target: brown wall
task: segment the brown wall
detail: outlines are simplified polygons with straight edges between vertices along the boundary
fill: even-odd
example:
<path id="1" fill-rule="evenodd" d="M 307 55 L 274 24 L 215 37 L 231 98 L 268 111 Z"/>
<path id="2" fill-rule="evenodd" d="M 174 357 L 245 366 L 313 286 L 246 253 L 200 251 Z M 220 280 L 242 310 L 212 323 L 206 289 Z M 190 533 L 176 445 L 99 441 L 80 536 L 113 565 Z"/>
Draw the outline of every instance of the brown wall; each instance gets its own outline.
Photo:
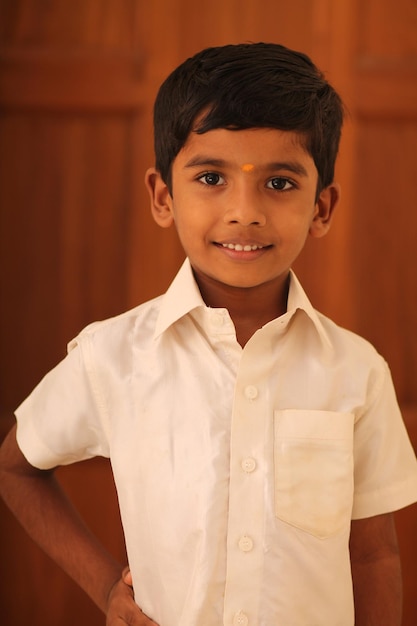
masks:
<path id="1" fill-rule="evenodd" d="M 144 171 L 152 162 L 151 110 L 157 87 L 170 70 L 186 57 L 205 46 L 259 40 L 279 42 L 309 53 L 340 91 L 350 109 L 337 174 L 343 188 L 343 201 L 330 236 L 319 242 L 311 242 L 296 267 L 317 308 L 371 340 L 391 364 L 398 395 L 413 442 L 417 447 L 417 336 L 417 268 L 415 251 L 417 240 L 417 12 L 415 0 L 218 0 L 205 4 L 189 0 L 54 0 L 0 0 L 0 151 L 1 357 L 0 435 L 11 425 L 10 413 L 48 369 L 64 355 L 66 342 L 91 320 L 108 317 L 162 292 L 180 265 L 182 254 L 174 233 L 158 230 L 151 220 L 143 182 Z M 101 615 L 74 585 L 33 546 L 1 504 L 0 517 L 0 613 L 6 624 L 39 626 L 104 623 Z M 62 478 L 88 520 L 116 555 L 123 559 L 123 543 L 110 471 L 103 460 L 61 470 Z M 405 626 L 417 624 L 417 511 L 415 506 L 397 515 L 404 565 L 405 589 Z"/>

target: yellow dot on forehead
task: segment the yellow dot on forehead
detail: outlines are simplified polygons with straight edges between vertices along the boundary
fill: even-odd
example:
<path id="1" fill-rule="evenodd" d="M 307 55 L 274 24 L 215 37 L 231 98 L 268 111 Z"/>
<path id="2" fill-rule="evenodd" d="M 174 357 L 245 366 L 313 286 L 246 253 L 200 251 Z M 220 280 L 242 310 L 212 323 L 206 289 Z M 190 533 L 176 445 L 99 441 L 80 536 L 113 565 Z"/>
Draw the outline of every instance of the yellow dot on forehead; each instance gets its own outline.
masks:
<path id="1" fill-rule="evenodd" d="M 253 170 L 254 169 L 254 165 L 249 163 L 245 164 L 243 164 L 241 168 L 243 172 L 249 172 Z"/>

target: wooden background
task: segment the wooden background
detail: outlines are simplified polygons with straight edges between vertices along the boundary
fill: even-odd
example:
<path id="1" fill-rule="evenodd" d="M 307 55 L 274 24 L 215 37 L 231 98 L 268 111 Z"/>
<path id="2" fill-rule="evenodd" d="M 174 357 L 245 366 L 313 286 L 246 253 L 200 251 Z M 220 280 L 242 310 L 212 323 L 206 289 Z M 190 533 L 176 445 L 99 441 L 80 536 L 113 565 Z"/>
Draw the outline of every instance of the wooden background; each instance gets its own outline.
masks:
<path id="1" fill-rule="evenodd" d="M 247 41 L 274 41 L 308 52 L 340 91 L 350 110 L 337 174 L 343 188 L 343 201 L 329 237 L 309 244 L 296 268 L 317 308 L 372 341 L 390 363 L 409 432 L 417 448 L 417 262 L 417 4 L 415 0 L 213 0 L 209 4 L 187 0 L 0 0 L 0 113 L 1 395 L 0 434 L 2 438 L 12 423 L 11 413 L 46 371 L 64 356 L 66 342 L 90 321 L 113 315 L 164 291 L 184 258 L 174 233 L 160 230 L 152 223 L 143 182 L 144 169 L 153 163 L 151 122 L 153 101 L 159 84 L 178 63 L 205 46 Z M 31 543 L 1 504 L 0 515 L 0 621 L 11 626 L 101 625 L 105 619 L 86 597 Z M 98 460 L 60 471 L 61 477 L 90 524 L 116 555 L 123 559 L 123 543 L 113 485 L 106 461 Z M 403 626 L 414 626 L 417 622 L 417 506 L 396 514 L 404 562 L 405 610 Z"/>

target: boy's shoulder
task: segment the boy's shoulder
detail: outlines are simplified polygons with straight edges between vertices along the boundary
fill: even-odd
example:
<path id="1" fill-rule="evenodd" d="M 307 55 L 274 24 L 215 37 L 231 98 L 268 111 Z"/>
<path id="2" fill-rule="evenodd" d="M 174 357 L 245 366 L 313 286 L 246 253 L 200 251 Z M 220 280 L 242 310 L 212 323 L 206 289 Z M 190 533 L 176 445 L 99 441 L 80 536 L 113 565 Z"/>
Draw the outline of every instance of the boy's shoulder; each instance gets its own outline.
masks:
<path id="1" fill-rule="evenodd" d="M 334 320 L 315 308 L 295 274 L 291 271 L 291 280 L 288 298 L 288 306 L 291 311 L 299 313 L 301 310 L 305 315 L 305 319 L 311 320 L 308 326 L 295 326 L 297 330 L 309 328 L 310 334 L 314 328 L 313 336 L 320 336 L 320 349 L 314 341 L 305 344 L 305 349 L 318 350 L 317 356 L 323 355 L 321 350 L 323 347 L 331 359 L 344 360 L 351 362 L 360 360 L 372 364 L 383 360 L 375 347 L 366 339 L 355 332 L 340 325 Z"/>
<path id="2" fill-rule="evenodd" d="M 143 328 L 144 334 L 148 333 L 151 338 L 153 334 L 160 307 L 163 296 L 160 295 L 119 314 L 103 320 L 95 321 L 89 324 L 73 339 L 68 344 L 68 352 L 77 346 L 86 342 L 107 343 L 113 340 L 119 343 L 129 339 L 136 328 Z"/>
<path id="3" fill-rule="evenodd" d="M 373 344 L 367 339 L 355 332 L 337 324 L 334 320 L 330 318 L 318 311 L 315 311 L 320 322 L 328 338 L 332 351 L 340 357 L 338 358 L 344 358 L 348 361 L 361 363 L 385 368 L 387 365 L 384 359 Z"/>

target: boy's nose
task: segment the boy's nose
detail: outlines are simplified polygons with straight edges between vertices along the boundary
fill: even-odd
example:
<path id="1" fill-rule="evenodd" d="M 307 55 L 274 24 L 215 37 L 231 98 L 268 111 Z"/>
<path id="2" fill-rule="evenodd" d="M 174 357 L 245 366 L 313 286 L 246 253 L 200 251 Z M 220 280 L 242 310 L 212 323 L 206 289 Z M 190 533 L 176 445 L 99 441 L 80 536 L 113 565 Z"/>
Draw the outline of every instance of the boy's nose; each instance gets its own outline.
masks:
<path id="1" fill-rule="evenodd" d="M 263 211 L 260 199 L 256 194 L 246 190 L 242 190 L 228 197 L 228 205 L 224 217 L 225 223 L 237 223 L 245 226 L 254 225 L 263 226 L 266 222 L 266 216 L 264 211 Z"/>

